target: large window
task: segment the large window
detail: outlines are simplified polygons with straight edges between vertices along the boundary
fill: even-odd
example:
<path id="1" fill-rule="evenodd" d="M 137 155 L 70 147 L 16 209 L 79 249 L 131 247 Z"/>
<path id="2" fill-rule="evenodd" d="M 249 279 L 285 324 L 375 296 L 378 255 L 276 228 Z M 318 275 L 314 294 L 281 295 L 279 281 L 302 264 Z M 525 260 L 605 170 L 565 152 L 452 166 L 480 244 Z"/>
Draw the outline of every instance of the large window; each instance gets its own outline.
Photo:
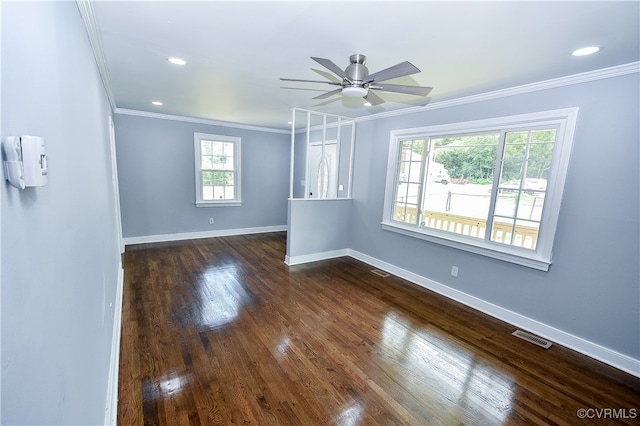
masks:
<path id="1" fill-rule="evenodd" d="M 544 270 L 551 264 L 551 252 L 572 141 L 577 109 L 570 109 L 415 129 L 399 130 L 392 132 L 383 224 L 384 228 L 462 249 Z"/>
<path id="2" fill-rule="evenodd" d="M 240 167 L 240 156 L 241 138 L 199 133 L 194 133 L 196 177 L 196 206 L 236 206 L 241 204 Z"/>

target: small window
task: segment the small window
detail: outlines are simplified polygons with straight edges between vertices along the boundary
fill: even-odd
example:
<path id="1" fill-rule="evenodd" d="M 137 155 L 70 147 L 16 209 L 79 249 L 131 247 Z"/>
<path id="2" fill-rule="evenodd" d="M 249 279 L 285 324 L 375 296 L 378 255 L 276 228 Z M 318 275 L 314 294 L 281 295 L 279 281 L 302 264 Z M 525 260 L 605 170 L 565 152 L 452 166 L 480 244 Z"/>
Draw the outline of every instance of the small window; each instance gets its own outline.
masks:
<path id="1" fill-rule="evenodd" d="M 572 141 L 577 110 L 572 109 L 416 129 L 392 131 L 388 176 L 383 221 L 383 228 L 462 249 L 544 270 L 551 264 L 551 252 Z"/>
<path id="2" fill-rule="evenodd" d="M 196 206 L 237 206 L 241 204 L 240 177 L 240 156 L 241 138 L 199 133 L 194 133 L 196 181 Z"/>

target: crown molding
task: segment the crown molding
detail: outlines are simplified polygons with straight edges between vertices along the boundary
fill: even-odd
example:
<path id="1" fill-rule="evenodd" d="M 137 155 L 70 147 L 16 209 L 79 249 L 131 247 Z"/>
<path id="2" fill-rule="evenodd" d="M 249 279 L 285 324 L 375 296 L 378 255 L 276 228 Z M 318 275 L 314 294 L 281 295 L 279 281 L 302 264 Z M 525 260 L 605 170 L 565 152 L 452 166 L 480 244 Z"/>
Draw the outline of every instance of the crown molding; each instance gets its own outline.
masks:
<path id="1" fill-rule="evenodd" d="M 116 105 L 111 84 L 111 81 L 107 66 L 98 26 L 93 9 L 93 5 L 91 0 L 76 0 L 76 3 L 86 28 L 89 40 L 103 84 L 109 102 L 113 112 L 116 108 Z"/>
<path id="2" fill-rule="evenodd" d="M 151 112 L 119 108 L 114 109 L 114 113 L 119 114 L 136 116 L 184 122 L 208 125 L 254 131 L 267 132 L 290 135 L 290 129 L 285 130 L 237 123 L 207 119 L 198 118 Z"/>
<path id="3" fill-rule="evenodd" d="M 457 106 L 469 104 L 539 91 L 584 83 L 597 80 L 617 77 L 640 72 L 640 61 L 582 73 L 537 82 L 494 91 L 448 100 L 431 103 L 425 106 L 412 107 L 370 115 L 365 117 L 359 117 L 354 120 L 357 122 L 361 122 L 390 117 L 410 114 L 420 112 Z"/>

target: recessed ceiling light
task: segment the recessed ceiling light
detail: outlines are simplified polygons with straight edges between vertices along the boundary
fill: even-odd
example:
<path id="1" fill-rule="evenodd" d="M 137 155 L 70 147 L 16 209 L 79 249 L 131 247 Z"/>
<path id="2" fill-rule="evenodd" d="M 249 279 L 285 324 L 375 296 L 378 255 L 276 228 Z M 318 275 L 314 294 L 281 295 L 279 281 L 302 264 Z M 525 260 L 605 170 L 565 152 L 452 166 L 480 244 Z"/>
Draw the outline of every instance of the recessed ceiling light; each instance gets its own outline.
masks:
<path id="1" fill-rule="evenodd" d="M 583 56 L 590 55 L 596 53 L 601 50 L 599 46 L 588 46 L 586 47 L 580 48 L 572 52 L 573 57 L 574 56 Z"/>
<path id="2" fill-rule="evenodd" d="M 186 61 L 184 59 L 176 57 L 170 57 L 166 59 L 171 63 L 177 65 L 185 65 L 186 63 Z"/>
<path id="3" fill-rule="evenodd" d="M 154 105 L 158 106 L 162 106 L 163 104 L 162 102 L 158 101 L 152 101 L 151 103 Z"/>
<path id="4" fill-rule="evenodd" d="M 367 101 L 365 101 L 363 105 L 366 107 L 369 107 L 373 105 L 369 102 Z"/>

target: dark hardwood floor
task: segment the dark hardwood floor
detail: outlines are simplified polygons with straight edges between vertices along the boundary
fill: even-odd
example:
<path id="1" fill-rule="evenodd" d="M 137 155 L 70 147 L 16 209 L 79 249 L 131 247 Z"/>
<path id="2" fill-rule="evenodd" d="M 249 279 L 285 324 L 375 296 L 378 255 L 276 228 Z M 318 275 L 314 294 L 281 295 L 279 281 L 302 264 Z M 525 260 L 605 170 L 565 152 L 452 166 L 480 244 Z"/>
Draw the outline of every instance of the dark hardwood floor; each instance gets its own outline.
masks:
<path id="1" fill-rule="evenodd" d="M 126 247 L 119 389 L 118 425 L 237 425 L 352 425 L 385 424 L 389 425 L 608 424 L 640 424 L 640 379 L 558 345 L 546 350 L 511 336 L 514 327 L 395 277 L 381 278 L 371 273 L 372 267 L 347 257 L 288 268 L 284 263 L 286 236 L 283 232 Z"/>

